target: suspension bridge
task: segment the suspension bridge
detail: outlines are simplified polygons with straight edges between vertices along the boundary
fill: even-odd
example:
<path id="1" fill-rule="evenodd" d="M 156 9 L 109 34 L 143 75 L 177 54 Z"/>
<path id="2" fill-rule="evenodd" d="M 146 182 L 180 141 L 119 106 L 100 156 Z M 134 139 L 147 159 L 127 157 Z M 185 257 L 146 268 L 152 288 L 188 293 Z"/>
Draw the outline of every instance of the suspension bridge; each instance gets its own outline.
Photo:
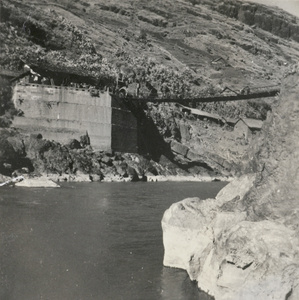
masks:
<path id="1" fill-rule="evenodd" d="M 150 95 L 147 97 L 142 98 L 131 96 L 126 97 L 127 100 L 141 102 L 150 102 L 161 103 L 174 102 L 183 104 L 186 103 L 194 103 L 215 102 L 238 101 L 256 99 L 266 98 L 273 97 L 277 96 L 280 92 L 280 85 L 270 85 L 272 86 L 254 87 L 250 87 L 252 88 L 247 87 L 243 89 L 239 92 L 237 92 L 229 88 L 225 88 L 221 93 L 214 95 L 206 96 L 208 95 L 199 95 L 193 98 L 183 98 L 173 97 L 170 95 L 166 97 L 158 97 L 158 93 Z M 229 94 L 224 94 L 222 93 L 227 90 L 229 90 Z"/>

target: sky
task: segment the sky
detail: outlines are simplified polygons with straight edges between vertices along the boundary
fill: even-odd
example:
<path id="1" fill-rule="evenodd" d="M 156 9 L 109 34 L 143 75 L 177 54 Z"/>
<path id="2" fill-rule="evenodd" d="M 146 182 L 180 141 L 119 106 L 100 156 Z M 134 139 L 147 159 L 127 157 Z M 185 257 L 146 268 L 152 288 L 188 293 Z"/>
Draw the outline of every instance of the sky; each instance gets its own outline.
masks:
<path id="1" fill-rule="evenodd" d="M 248 1 L 254 2 L 261 3 L 266 5 L 277 6 L 298 17 L 299 17 L 299 0 L 250 0 Z"/>

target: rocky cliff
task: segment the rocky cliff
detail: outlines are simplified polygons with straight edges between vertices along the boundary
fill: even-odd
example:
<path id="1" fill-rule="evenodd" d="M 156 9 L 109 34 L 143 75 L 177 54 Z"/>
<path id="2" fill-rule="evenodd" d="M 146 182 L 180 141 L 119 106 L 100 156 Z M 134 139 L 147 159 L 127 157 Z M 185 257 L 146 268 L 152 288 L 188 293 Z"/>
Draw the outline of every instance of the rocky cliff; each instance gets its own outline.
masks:
<path id="1" fill-rule="evenodd" d="M 279 85 L 285 68 L 299 59 L 299 48 L 297 38 L 298 19 L 278 9 L 237 1 L 175 1 L 175 6 L 173 1 L 108 1 L 78 0 L 73 2 L 68 0 L 38 1 L 3 0 L 1 4 L 0 27 L 0 66 L 11 71 L 19 71 L 24 62 L 44 69 L 91 78 L 102 88 L 107 85 L 114 89 L 119 72 L 134 79 L 129 86 L 129 92 L 135 91 L 137 79 L 140 84 L 140 97 L 146 99 L 150 96 L 149 86 L 156 90 L 159 97 L 166 91 L 171 97 L 180 98 L 219 94 L 227 87 L 237 92 L 247 86 L 252 87 Z M 234 133 L 231 126 L 205 119 L 200 121 L 197 116 L 184 114 L 176 105 L 163 105 L 150 104 L 143 107 L 149 126 L 143 126 L 142 139 L 151 142 L 144 145 L 144 153 L 149 152 L 167 173 L 176 174 L 216 175 L 233 176 L 240 174 L 244 167 L 242 165 L 250 143 Z M 243 117 L 264 120 L 274 100 L 259 99 L 255 101 L 243 101 L 215 103 L 198 103 L 196 108 L 209 113 L 218 114 L 220 119 L 237 118 Z M 0 94 L 2 105 L 0 109 L 0 126 L 9 126 L 11 116 L 16 113 L 9 101 L 10 93 L 7 83 L 0 81 Z M 258 134 L 252 136 L 253 144 L 260 138 Z M 155 129 L 160 135 L 152 134 Z M 162 144 L 161 150 L 154 149 Z"/>
<path id="2" fill-rule="evenodd" d="M 268 119 L 263 132 L 263 137 L 253 150 L 252 159 L 260 171 L 254 175 L 245 175 L 226 186 L 214 199 L 201 200 L 197 198 L 187 199 L 172 205 L 165 213 L 162 221 L 164 246 L 165 248 L 164 265 L 186 269 L 191 279 L 197 281 L 199 287 L 213 296 L 216 300 L 243 299 L 283 299 L 294 300 L 299 298 L 299 270 L 298 257 L 299 241 L 298 210 L 299 206 L 298 197 L 298 127 L 298 91 L 299 69 L 297 65 L 286 76 L 280 98 Z"/>
<path id="3" fill-rule="evenodd" d="M 251 207 L 250 216 L 251 220 L 257 220 L 267 218 L 283 220 L 286 225 L 291 226 L 298 229 L 298 206 L 299 178 L 298 174 L 299 140 L 299 113 L 298 115 L 299 100 L 298 95 L 299 69 L 297 64 L 285 76 L 284 83 L 282 87 L 280 99 L 275 104 L 274 112 L 269 115 L 269 119 L 264 128 L 263 136 L 258 143 L 253 146 L 251 153 L 256 153 L 256 156 L 252 155 L 253 161 L 257 161 L 260 169 L 260 173 L 259 180 L 256 185 L 244 199 L 244 205 Z"/>
<path id="4" fill-rule="evenodd" d="M 280 11 L 275 8 L 270 8 L 267 6 L 259 4 L 240 1 L 235 1 L 227 0 L 215 5 L 216 10 L 225 15 L 231 18 L 234 18 L 246 24 L 251 26 L 255 26 L 261 29 L 269 32 L 275 35 L 285 38 L 290 38 L 298 42 L 299 40 L 299 27 L 296 23 L 296 17 L 289 15 L 285 15 Z"/>

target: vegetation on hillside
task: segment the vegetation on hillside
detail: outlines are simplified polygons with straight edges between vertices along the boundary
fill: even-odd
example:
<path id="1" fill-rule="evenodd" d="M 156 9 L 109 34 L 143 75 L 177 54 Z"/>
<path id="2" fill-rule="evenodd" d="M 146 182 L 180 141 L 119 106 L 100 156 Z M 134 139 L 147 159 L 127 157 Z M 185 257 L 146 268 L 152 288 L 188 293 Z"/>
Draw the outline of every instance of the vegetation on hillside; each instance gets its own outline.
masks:
<path id="1" fill-rule="evenodd" d="M 223 22 L 223 17 L 213 9 L 210 1 L 181 2 L 174 6 L 167 2 L 161 2 L 158 9 L 154 1 L 140 1 L 133 3 L 129 1 L 119 2 L 101 1 L 96 3 L 91 0 L 41 2 L 12 0 L 3 0 L 1 4 L 0 42 L 0 63 L 3 68 L 14 70 L 20 69 L 20 61 L 41 66 L 45 68 L 54 68 L 95 78 L 103 85 L 114 88 L 120 72 L 126 74 L 133 83 L 141 83 L 139 97 L 169 97 L 178 99 L 219 94 L 228 85 L 238 90 L 246 84 L 255 85 L 265 85 L 279 82 L 280 73 L 276 64 L 283 65 L 287 60 L 292 61 L 299 55 L 296 48 L 286 50 L 287 41 L 281 40 L 280 44 L 273 44 L 269 34 L 260 32 L 234 21 Z M 269 106 L 266 102 L 259 105 L 254 102 L 202 104 L 198 108 L 232 117 L 242 115 L 264 119 Z M 264 49 L 262 52 L 255 49 Z M 262 56 L 267 55 L 267 60 Z M 228 1 L 228 5 L 233 5 Z"/>
<path id="2" fill-rule="evenodd" d="M 238 19 L 230 14 L 234 9 L 242 11 L 242 16 L 247 16 L 248 5 L 241 6 L 237 0 L 227 0 L 220 4 L 210 0 L 200 1 L 186 1 L 158 0 L 121 1 L 111 0 L 39 0 L 2 0 L 0 12 L 0 66 L 5 70 L 22 71 L 24 64 L 59 72 L 80 75 L 80 78 L 91 78 L 99 88 L 109 87 L 115 93 L 121 73 L 125 78 L 130 96 L 153 100 L 158 97 L 177 99 L 195 98 L 201 96 L 212 96 L 220 94 L 225 90 L 241 91 L 245 86 L 256 87 L 279 84 L 284 68 L 299 58 L 299 46 L 296 42 L 296 30 L 298 21 L 287 16 L 293 27 L 286 27 L 293 36 L 284 36 L 284 26 L 279 32 L 263 29 L 258 16 L 250 14 L 251 21 Z M 143 152 L 150 153 L 161 166 L 161 161 L 165 160 L 165 170 L 150 173 L 165 174 L 176 165 L 192 174 L 205 174 L 206 170 L 227 171 L 226 175 L 233 174 L 237 164 L 248 147 L 248 141 L 234 135 L 231 127 L 227 124 L 185 114 L 174 104 L 157 104 L 152 102 L 143 106 L 144 112 L 139 109 L 139 114 L 145 116 L 141 125 L 146 140 Z M 268 112 L 271 108 L 271 102 L 259 99 L 255 101 L 241 101 L 197 104 L 198 109 L 217 114 L 222 118 L 235 118 L 245 117 L 265 120 Z M 11 102 L 11 88 L 6 80 L 0 83 L 0 126 L 6 127 L 10 124 L 12 116 L 16 113 Z M 48 160 L 43 153 L 41 158 L 45 163 L 43 172 L 48 169 L 60 173 L 66 172 L 57 168 L 67 163 L 72 164 L 72 160 L 67 159 L 60 164 L 60 150 L 64 153 L 65 147 L 56 144 L 47 151 Z M 259 10 L 271 24 L 284 24 L 282 12 L 275 14 L 263 7 Z M 53 169 L 52 160 L 58 155 L 57 166 Z M 138 162 L 145 166 L 143 172 L 147 168 L 148 160 Z M 34 167 L 38 169 L 43 163 L 39 160 Z M 76 157 L 76 161 L 84 161 L 85 157 Z M 3 146 L 12 150 L 3 139 Z M 15 166 L 9 167 L 9 162 L 5 167 L 12 171 Z M 107 174 L 115 171 L 108 166 Z M 95 172 L 84 167 L 83 172 Z M 103 171 L 95 173 L 100 176 Z"/>

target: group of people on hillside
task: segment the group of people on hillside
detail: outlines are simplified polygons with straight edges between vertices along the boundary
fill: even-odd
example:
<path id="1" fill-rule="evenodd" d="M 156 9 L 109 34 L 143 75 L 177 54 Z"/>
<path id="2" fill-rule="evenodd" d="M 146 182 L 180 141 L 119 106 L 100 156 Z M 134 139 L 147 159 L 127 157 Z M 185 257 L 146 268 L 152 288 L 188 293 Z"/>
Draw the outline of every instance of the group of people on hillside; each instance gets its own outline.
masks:
<path id="1" fill-rule="evenodd" d="M 133 97 L 139 98 L 141 95 L 140 91 L 141 87 L 141 80 L 131 74 L 125 74 L 121 71 L 118 75 L 114 86 L 109 86 L 112 93 L 118 94 L 122 93 L 122 98 L 128 97 L 128 89 L 130 84 L 135 84 L 135 89 Z M 163 98 L 167 98 L 170 94 L 170 90 L 166 82 L 162 82 L 159 92 L 149 81 L 145 81 L 144 85 L 145 85 L 147 92 L 146 93 L 146 97 L 153 98 L 158 98 L 158 95 Z M 29 71 L 29 83 L 33 83 L 45 85 L 56 85 L 54 79 L 52 78 L 42 76 L 33 70 L 27 64 L 24 67 L 25 70 Z M 67 79 L 62 80 L 60 85 L 68 87 L 84 89 L 89 90 L 92 94 L 92 96 L 98 96 L 100 87 L 90 84 L 83 82 L 74 82 Z M 107 89 L 106 85 L 103 89 Z M 96 89 L 98 91 L 95 93 Z"/>

